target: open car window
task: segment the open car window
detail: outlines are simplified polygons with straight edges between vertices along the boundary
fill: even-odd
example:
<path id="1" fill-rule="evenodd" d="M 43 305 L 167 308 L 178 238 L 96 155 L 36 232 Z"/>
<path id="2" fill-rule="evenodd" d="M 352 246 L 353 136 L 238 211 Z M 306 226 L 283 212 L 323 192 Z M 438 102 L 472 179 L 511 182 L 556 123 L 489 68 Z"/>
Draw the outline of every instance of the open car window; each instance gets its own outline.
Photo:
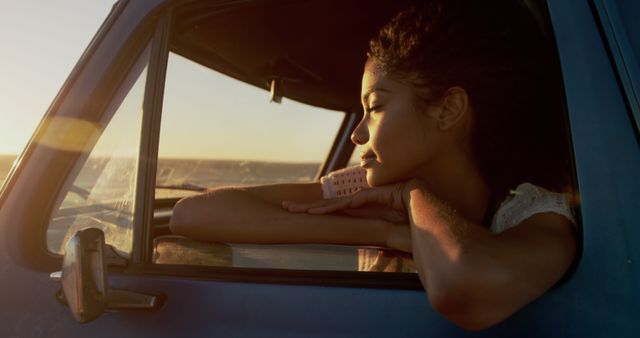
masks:
<path id="1" fill-rule="evenodd" d="M 370 8 L 370 17 L 336 18 L 327 5 L 312 1 L 290 4 L 283 8 L 257 3 L 223 10 L 203 2 L 173 9 L 158 154 L 155 195 L 157 210 L 152 232 L 153 264 L 217 266 L 306 270 L 416 272 L 410 256 L 382 248 L 313 244 L 268 245 L 202 242 L 170 234 L 168 224 L 172 205 L 180 198 L 218 187 L 268 184 L 314 182 L 322 170 L 324 161 L 342 151 L 339 167 L 360 164 L 360 148 L 341 150 L 336 145 L 340 139 L 348 139 L 355 124 L 343 129 L 348 116 L 361 111 L 360 82 L 369 37 L 401 7 L 403 3 L 383 2 Z M 565 135 L 558 126 L 566 127 L 560 95 L 561 79 L 558 75 L 555 82 L 549 86 L 558 96 L 549 112 L 553 119 L 540 122 L 552 124 L 554 128 L 535 126 L 562 140 L 556 145 L 568 151 Z M 562 157 L 563 165 L 570 168 L 569 157 Z M 327 24 L 327 18 L 334 18 L 336 23 Z M 292 15 L 292 13 L 315 13 L 311 15 Z M 350 8 L 345 12 L 353 13 L 356 9 Z M 344 6 L 356 6 L 350 2 Z"/>
<path id="2" fill-rule="evenodd" d="M 272 102 L 269 92 L 237 80 L 171 52 L 168 61 L 160 139 L 156 191 L 156 198 L 167 198 L 184 196 L 203 189 L 224 186 L 239 186 L 281 183 L 301 183 L 314 181 L 321 166 L 328 154 L 345 114 L 341 112 L 306 105 L 284 98 L 281 103 Z"/>

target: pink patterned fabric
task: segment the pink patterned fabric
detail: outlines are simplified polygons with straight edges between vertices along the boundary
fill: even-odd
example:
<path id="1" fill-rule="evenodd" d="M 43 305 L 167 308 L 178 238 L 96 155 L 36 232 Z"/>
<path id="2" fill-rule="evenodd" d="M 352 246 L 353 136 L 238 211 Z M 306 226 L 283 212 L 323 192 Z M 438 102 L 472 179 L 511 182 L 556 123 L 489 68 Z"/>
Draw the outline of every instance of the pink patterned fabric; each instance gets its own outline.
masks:
<path id="1" fill-rule="evenodd" d="M 334 171 L 325 176 L 320 179 L 322 187 L 323 195 L 325 199 L 345 196 L 353 194 L 369 186 L 366 180 L 366 170 L 358 166 L 354 166 Z"/>

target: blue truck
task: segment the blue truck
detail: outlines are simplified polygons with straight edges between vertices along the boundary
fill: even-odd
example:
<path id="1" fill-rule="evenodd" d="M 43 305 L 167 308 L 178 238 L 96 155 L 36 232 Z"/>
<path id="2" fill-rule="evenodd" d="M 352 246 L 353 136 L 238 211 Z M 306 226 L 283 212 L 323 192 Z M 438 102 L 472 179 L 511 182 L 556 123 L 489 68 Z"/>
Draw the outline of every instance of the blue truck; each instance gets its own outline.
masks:
<path id="1" fill-rule="evenodd" d="M 312 337 L 341 336 L 384 337 L 635 337 L 640 331 L 640 199 L 640 2 L 632 0 L 523 0 L 554 47 L 569 139 L 572 173 L 579 202 L 574 210 L 579 226 L 579 253 L 569 274 L 559 284 L 503 322 L 482 332 L 468 332 L 454 325 L 431 308 L 409 258 L 397 254 L 394 268 L 378 272 L 359 265 L 358 255 L 376 254 L 386 249 L 327 245 L 239 245 L 227 243 L 203 243 L 171 235 L 168 226 L 172 208 L 181 196 L 206 189 L 208 182 L 193 180 L 192 163 L 166 162 L 163 151 L 163 137 L 175 125 L 195 126 L 202 122 L 184 107 L 210 95 L 221 88 L 240 86 L 264 99 L 265 106 L 286 99 L 305 105 L 282 119 L 299 119 L 305 109 L 312 111 L 295 123 L 308 123 L 309 136 L 319 127 L 325 136 L 326 156 L 310 166 L 289 166 L 287 170 L 304 173 L 290 175 L 258 163 L 210 163 L 199 176 L 222 176 L 241 170 L 252 171 L 253 184 L 266 175 L 276 180 L 313 179 L 348 164 L 355 149 L 348 137 L 363 113 L 358 104 L 359 79 L 368 38 L 408 1 L 226 0 L 119 0 L 66 81 L 1 188 L 0 201 L 0 337 L 60 336 L 65 337 Z M 201 106 L 215 104 L 219 131 L 210 135 L 222 148 L 234 150 L 236 143 L 218 136 L 235 124 L 229 118 L 242 118 L 243 110 L 226 111 L 242 103 L 218 104 L 229 95 L 221 94 Z M 203 73 L 218 76 L 214 82 L 197 78 Z M 227 174 L 220 174 L 219 166 L 228 166 Z M 265 134 L 286 132 L 275 128 Z"/>

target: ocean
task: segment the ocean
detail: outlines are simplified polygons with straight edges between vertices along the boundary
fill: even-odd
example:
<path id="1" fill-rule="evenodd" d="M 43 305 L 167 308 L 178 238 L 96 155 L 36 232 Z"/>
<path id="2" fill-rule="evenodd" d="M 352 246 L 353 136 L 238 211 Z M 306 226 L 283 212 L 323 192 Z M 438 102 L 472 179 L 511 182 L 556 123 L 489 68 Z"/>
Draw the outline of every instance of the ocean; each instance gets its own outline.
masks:
<path id="1" fill-rule="evenodd" d="M 308 182 L 313 180 L 320 167 L 320 163 L 294 163 L 226 160 L 194 160 L 172 159 L 159 159 L 157 178 L 158 184 L 170 184 L 189 183 L 211 187 L 228 184 L 251 185 L 290 182 Z"/>
<path id="2" fill-rule="evenodd" d="M 295 163 L 225 160 L 195 160 L 173 159 L 159 159 L 157 175 L 157 186 L 174 186 L 212 188 L 223 186 L 243 186 L 282 183 L 296 183 L 313 182 L 320 167 L 321 163 Z M 164 189 L 156 189 L 156 198 L 172 197 L 180 192 Z M 190 194 L 186 190 L 181 195 Z"/>

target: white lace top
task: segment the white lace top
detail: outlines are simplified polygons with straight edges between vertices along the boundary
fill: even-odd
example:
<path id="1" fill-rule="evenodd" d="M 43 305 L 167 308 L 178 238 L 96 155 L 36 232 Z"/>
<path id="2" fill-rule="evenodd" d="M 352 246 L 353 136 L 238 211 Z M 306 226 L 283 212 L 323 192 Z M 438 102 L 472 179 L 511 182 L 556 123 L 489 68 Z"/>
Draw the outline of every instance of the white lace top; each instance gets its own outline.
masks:
<path id="1" fill-rule="evenodd" d="M 536 214 L 541 213 L 552 212 L 566 217 L 572 224 L 576 224 L 570 205 L 569 194 L 558 193 L 550 191 L 542 187 L 527 182 L 519 185 L 500 205 L 495 213 L 491 223 L 491 231 L 494 233 L 500 233 L 519 224 L 526 219 Z"/>
<path id="2" fill-rule="evenodd" d="M 493 233 L 500 233 L 519 224 L 533 215 L 540 213 L 552 212 L 564 216 L 575 225 L 575 220 L 570 207 L 569 195 L 550 191 L 544 188 L 528 183 L 521 183 L 500 205 L 493 217 L 490 229 Z M 350 167 L 335 171 L 321 178 L 321 182 L 324 198 L 334 198 L 349 195 L 369 186 L 366 181 L 366 170 L 360 167 Z"/>

